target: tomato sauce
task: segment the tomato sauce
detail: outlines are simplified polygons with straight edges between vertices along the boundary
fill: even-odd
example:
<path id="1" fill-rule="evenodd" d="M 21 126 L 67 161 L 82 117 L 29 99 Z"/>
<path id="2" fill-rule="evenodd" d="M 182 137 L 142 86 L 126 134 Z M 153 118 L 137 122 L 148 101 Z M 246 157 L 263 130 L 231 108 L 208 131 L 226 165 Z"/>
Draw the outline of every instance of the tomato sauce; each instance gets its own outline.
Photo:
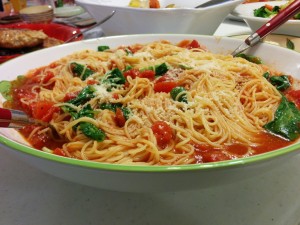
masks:
<path id="1" fill-rule="evenodd" d="M 19 131 L 28 142 L 35 148 L 40 150 L 44 147 L 51 149 L 61 148 L 62 146 L 65 142 L 62 141 L 62 142 L 55 141 L 52 137 L 52 136 L 46 133 L 41 133 L 37 132 L 35 133 L 30 137 L 31 134 L 34 129 L 39 127 L 42 128 L 41 126 L 35 125 L 28 125 L 19 130 Z"/>
<path id="2" fill-rule="evenodd" d="M 213 162 L 233 159 L 238 158 L 242 158 L 248 154 L 248 146 L 238 143 L 234 143 L 226 146 L 225 145 L 224 150 L 205 145 L 194 144 L 195 150 L 195 154 L 194 156 L 197 162 L 198 163 L 209 162 Z M 270 134 L 266 132 L 261 132 L 257 137 L 260 141 L 260 145 L 255 145 L 251 146 L 251 151 L 252 149 L 251 155 L 255 155 L 264 153 L 284 147 L 293 144 L 293 142 L 285 140 L 274 135 Z"/>

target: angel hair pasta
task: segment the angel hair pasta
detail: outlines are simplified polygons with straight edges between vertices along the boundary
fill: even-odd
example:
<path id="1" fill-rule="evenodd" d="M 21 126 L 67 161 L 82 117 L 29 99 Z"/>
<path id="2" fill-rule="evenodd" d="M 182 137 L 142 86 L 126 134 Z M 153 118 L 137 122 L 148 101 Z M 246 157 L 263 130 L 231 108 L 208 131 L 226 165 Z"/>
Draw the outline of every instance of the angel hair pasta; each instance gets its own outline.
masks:
<path id="1" fill-rule="evenodd" d="M 172 165 L 201 163 L 246 157 L 286 146 L 298 137 L 299 127 L 289 132 L 276 130 L 280 109 L 287 108 L 299 117 L 298 109 L 292 101 L 292 93 L 298 93 L 291 87 L 292 78 L 276 71 L 265 65 L 253 63 L 243 57 L 211 53 L 195 40 L 185 40 L 175 44 L 165 40 L 144 44 L 136 44 L 112 49 L 108 46 L 101 46 L 97 49 L 77 52 L 60 59 L 46 66 L 31 70 L 25 75 L 12 82 L 12 100 L 5 103 L 5 107 L 20 109 L 39 121 L 48 123 L 48 125 L 29 125 L 20 130 L 32 146 L 38 149 L 67 157 L 106 163 L 149 165 Z"/>

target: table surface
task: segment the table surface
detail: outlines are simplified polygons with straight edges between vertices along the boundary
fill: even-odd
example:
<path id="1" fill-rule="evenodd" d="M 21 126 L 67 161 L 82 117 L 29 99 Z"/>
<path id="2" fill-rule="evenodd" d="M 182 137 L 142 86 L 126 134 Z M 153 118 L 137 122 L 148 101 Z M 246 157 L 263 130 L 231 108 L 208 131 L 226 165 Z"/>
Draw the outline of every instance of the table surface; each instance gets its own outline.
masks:
<path id="1" fill-rule="evenodd" d="M 202 190 L 179 192 L 147 194 L 125 193 L 106 191 L 88 187 L 62 180 L 44 173 L 19 160 L 13 155 L 0 149 L 0 225 L 95 225 L 136 225 L 165 225 L 169 224 L 176 225 L 276 225 L 300 225 L 300 156 L 293 157 L 285 164 L 272 171 L 264 173 L 256 177 L 236 182 L 235 184 Z M 235 35 L 251 32 L 243 23 L 226 20 L 216 31 L 216 35 Z"/>

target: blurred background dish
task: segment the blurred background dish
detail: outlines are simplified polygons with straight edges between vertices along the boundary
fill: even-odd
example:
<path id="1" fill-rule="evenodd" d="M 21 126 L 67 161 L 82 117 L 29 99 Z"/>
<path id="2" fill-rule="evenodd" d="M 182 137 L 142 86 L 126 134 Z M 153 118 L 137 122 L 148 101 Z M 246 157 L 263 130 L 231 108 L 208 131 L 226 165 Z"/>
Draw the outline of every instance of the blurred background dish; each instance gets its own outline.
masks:
<path id="1" fill-rule="evenodd" d="M 54 12 L 53 8 L 49 5 L 38 5 L 36 6 L 31 6 L 24 8 L 19 11 L 20 16 L 22 20 L 28 23 L 49 23 L 53 20 L 54 16 Z"/>
<path id="2" fill-rule="evenodd" d="M 72 27 L 59 24 L 49 23 L 51 24 L 31 24 L 21 23 L 18 23 L 14 24 L 0 25 L 0 30 L 1 28 L 18 29 L 24 29 L 35 30 L 39 31 L 40 30 L 44 32 L 48 37 L 57 39 L 63 42 L 67 40 L 72 36 L 77 33 L 80 32 L 80 29 Z M 26 53 L 43 48 L 43 46 L 38 46 L 34 48 L 17 49 L 11 50 L 0 48 L 0 63 L 2 63 L 6 61 Z M 83 39 L 83 37 L 81 36 L 77 38 L 72 41 L 77 41 Z"/>
<path id="3" fill-rule="evenodd" d="M 180 1 L 182 0 L 165 1 L 161 0 L 160 3 L 161 8 L 157 9 L 141 8 L 129 7 L 129 1 L 119 0 L 110 1 L 98 0 L 77 0 L 76 4 L 81 6 L 94 17 L 95 21 L 99 21 L 108 15 L 111 11 L 116 10 L 116 14 L 104 24 L 101 27 L 105 35 L 139 34 L 144 33 L 174 33 L 201 34 L 212 35 L 228 14 L 238 5 L 243 1 L 241 0 L 234 0 L 206 8 L 201 8 L 195 9 L 196 6 L 205 1 L 200 2 L 192 0 Z M 172 3 L 175 4 L 175 8 L 163 8 Z"/>
<path id="4" fill-rule="evenodd" d="M 72 6 L 59 7 L 54 9 L 54 13 L 55 17 L 72 17 L 78 15 L 79 15 L 85 12 L 85 11 L 82 7 L 74 5 Z"/>
<path id="5" fill-rule="evenodd" d="M 263 18 L 254 16 L 254 10 L 266 5 L 267 4 L 274 7 L 275 6 L 281 6 L 287 3 L 289 1 L 274 1 L 270 2 L 259 2 L 246 4 L 242 4 L 238 6 L 233 10 L 232 15 L 242 19 L 246 22 L 253 32 L 254 32 L 269 21 L 271 19 L 269 18 Z M 296 36 L 300 36 L 300 20 L 290 19 L 285 23 L 271 33 L 279 34 L 282 34 Z"/>

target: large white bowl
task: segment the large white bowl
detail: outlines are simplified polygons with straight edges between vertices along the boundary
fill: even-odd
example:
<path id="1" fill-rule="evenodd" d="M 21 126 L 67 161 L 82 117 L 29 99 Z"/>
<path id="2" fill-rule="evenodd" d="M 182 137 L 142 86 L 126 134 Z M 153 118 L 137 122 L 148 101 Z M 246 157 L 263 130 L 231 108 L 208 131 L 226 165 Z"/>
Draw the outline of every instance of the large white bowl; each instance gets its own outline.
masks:
<path id="1" fill-rule="evenodd" d="M 154 9 L 136 8 L 128 7 L 129 0 L 76 0 L 76 3 L 84 8 L 94 17 L 96 21 L 100 21 L 114 10 L 116 10 L 115 15 L 101 26 L 106 36 L 113 35 L 156 33 L 172 33 L 201 34 L 212 35 L 225 18 L 236 6 L 242 2 L 241 0 L 234 0 L 206 8 L 192 8 L 203 2 L 207 2 L 207 0 L 160 0 L 162 8 L 163 7 L 171 3 L 173 3 L 181 8 L 168 8 Z"/>
<path id="2" fill-rule="evenodd" d="M 253 13 L 254 13 L 254 9 L 257 9 L 267 4 L 274 6 L 279 6 L 284 4 L 288 2 L 286 1 L 275 1 L 271 2 L 260 2 L 254 3 L 242 4 L 238 6 L 233 10 L 232 15 L 241 18 L 246 22 L 253 32 L 254 32 L 269 21 L 271 19 L 269 18 L 265 18 L 255 17 Z M 299 36 L 300 38 L 300 20 L 294 20 L 290 19 L 282 25 L 273 31 L 272 32 L 272 33 L 279 34 L 283 34 L 295 36 Z"/>
<path id="3" fill-rule="evenodd" d="M 287 158 L 292 156 L 299 152 L 300 147 L 300 143 L 278 150 L 263 154 L 246 158 L 219 162 L 179 166 L 134 166 L 107 164 L 73 159 L 62 157 L 37 150 L 27 146 L 23 139 L 15 130 L 7 128 L 1 128 L 0 133 L 1 153 L 4 149 L 14 154 L 28 163 L 41 170 L 58 177 L 71 181 L 103 189 L 131 192 L 149 192 L 185 190 L 206 188 L 218 185 L 223 185 L 240 181 L 249 177 L 254 176 L 281 166 L 289 160 Z M 193 35 L 182 35 L 163 34 L 159 35 L 135 35 L 106 37 L 98 39 L 81 41 L 33 52 L 17 58 L 0 65 L 1 80 L 11 80 L 24 73 L 30 69 L 49 64 L 51 62 L 78 50 L 87 49 L 96 49 L 100 45 L 107 45 L 112 48 L 122 45 L 127 45 L 135 43 L 144 43 L 164 39 L 176 43 L 184 39 L 195 39 L 208 47 L 212 52 L 225 53 L 230 52 L 240 44 L 242 40 L 231 38 Z M 299 79 L 300 77 L 300 54 L 294 51 L 268 44 L 262 43 L 251 50 L 248 54 L 254 54 L 261 57 L 268 64 L 274 65 L 280 70 L 293 75 Z M 0 94 L 0 103 L 3 99 Z"/>

